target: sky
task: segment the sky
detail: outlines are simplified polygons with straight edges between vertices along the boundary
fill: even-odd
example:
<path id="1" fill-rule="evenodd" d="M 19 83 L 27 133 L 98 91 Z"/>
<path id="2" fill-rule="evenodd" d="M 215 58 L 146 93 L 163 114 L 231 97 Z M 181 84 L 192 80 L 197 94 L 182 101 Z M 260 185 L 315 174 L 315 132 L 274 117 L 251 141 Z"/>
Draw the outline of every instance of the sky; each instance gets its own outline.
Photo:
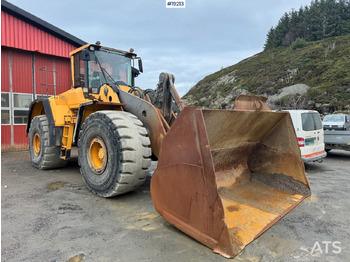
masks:
<path id="1" fill-rule="evenodd" d="M 166 8 L 166 0 L 101 0 L 97 1 L 81 0 L 62 0 L 58 1 L 38 0 L 9 0 L 7 1 L 90 44 L 100 40 L 101 45 L 128 51 L 131 47 L 142 58 L 144 72 L 136 80 L 136 86 L 145 89 L 155 89 L 160 73 L 165 72 L 175 74 L 175 86 L 181 97 L 185 94 L 199 81 L 208 75 L 263 51 L 267 33 L 271 27 L 276 25 L 285 12 L 297 10 L 302 6 L 310 5 L 311 0 L 252 0 L 248 1 L 236 0 L 185 0 L 185 8 Z"/>

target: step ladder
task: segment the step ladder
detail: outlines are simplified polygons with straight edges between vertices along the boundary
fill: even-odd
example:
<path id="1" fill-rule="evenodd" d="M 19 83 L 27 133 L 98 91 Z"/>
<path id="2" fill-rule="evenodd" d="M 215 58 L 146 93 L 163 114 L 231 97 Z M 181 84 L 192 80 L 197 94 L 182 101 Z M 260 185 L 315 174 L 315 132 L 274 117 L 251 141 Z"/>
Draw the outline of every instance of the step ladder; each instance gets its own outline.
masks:
<path id="1" fill-rule="evenodd" d="M 71 115 L 67 115 L 63 117 L 65 122 L 63 130 L 62 142 L 60 158 L 66 160 L 70 158 L 72 144 L 73 136 L 74 129 L 76 121 L 76 116 Z"/>

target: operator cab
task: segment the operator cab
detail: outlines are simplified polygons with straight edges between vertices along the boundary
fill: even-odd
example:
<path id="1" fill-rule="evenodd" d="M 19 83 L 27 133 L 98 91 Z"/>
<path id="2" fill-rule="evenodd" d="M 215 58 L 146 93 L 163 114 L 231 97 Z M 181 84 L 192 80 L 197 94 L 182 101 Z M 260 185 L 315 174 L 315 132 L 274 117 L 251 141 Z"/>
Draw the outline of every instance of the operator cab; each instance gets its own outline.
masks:
<path id="1" fill-rule="evenodd" d="M 89 44 L 71 53 L 71 57 L 73 68 L 73 88 L 82 88 L 85 95 L 92 94 L 98 94 L 102 86 L 106 84 L 112 87 L 117 93 L 119 87 L 126 91 L 135 84 L 135 78 L 143 71 L 141 58 L 134 54 L 132 48 L 129 52 L 103 47 L 97 44 Z M 138 60 L 138 70 L 135 66 L 135 60 Z"/>

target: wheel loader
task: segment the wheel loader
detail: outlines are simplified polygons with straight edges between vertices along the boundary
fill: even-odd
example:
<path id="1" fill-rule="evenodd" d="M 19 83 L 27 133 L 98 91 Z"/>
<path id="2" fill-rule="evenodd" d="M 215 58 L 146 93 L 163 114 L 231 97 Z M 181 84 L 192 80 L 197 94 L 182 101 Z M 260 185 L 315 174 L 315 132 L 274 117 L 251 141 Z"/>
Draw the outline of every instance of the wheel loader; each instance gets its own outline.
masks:
<path id="1" fill-rule="evenodd" d="M 90 190 L 102 197 L 111 197 L 131 191 L 141 186 L 149 175 L 151 160 L 158 160 L 157 167 L 151 178 L 151 193 L 155 208 L 164 219 L 188 235 L 226 257 L 233 258 L 247 245 L 274 224 L 310 194 L 310 187 L 305 172 L 292 122 L 288 112 L 272 112 L 266 103 L 266 98 L 259 96 L 240 96 L 235 100 L 235 110 L 212 110 L 184 106 L 174 86 L 174 75 L 162 72 L 155 90 L 149 89 L 144 90 L 135 86 L 135 78 L 143 72 L 142 61 L 132 50 L 125 51 L 104 47 L 98 43 L 85 45 L 70 53 L 72 81 L 71 89 L 57 96 L 46 97 L 33 101 L 30 107 L 26 131 L 29 135 L 29 146 L 32 163 L 38 169 L 62 168 L 70 157 L 72 146 L 78 146 L 78 162 L 83 179 Z"/>

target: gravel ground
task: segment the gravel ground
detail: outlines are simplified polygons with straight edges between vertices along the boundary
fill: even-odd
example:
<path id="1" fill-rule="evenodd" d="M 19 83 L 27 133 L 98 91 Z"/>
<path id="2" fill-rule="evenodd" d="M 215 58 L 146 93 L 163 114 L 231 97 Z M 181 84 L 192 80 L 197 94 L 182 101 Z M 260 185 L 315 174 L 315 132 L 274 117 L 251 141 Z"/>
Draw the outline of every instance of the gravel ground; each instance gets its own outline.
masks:
<path id="1" fill-rule="evenodd" d="M 154 210 L 149 188 L 149 180 L 138 190 L 125 195 L 109 199 L 100 198 L 89 191 L 85 186 L 79 171 L 75 156 L 66 168 L 47 171 L 41 171 L 32 167 L 28 151 L 2 153 L 1 158 L 1 261 L 67 261 L 71 262 L 90 261 L 229 261 L 197 242 L 170 225 Z M 333 150 L 323 163 L 306 164 L 307 176 L 311 185 L 312 195 L 270 229 L 246 247 L 233 261 L 349 261 L 350 253 L 350 218 L 349 214 L 350 206 L 349 194 L 350 178 L 350 152 Z"/>

